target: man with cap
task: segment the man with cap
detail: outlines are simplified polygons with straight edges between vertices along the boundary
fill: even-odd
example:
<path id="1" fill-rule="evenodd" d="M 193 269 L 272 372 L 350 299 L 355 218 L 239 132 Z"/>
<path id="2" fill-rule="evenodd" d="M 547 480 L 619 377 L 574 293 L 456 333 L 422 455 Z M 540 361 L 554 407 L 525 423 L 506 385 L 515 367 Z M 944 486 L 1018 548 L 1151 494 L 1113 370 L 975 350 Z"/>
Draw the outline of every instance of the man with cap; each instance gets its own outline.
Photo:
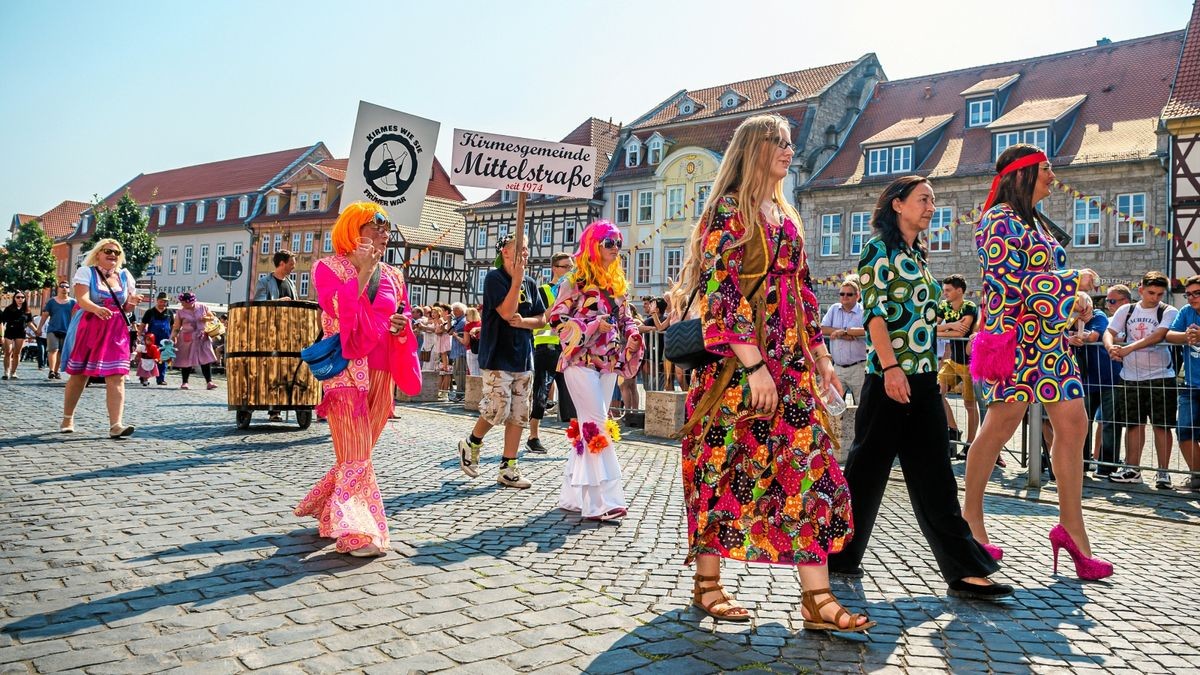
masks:
<path id="1" fill-rule="evenodd" d="M 155 306 L 143 312 L 139 333 L 143 337 L 147 334 L 154 335 L 156 343 L 161 345 L 163 340 L 169 340 L 174 319 L 174 311 L 168 308 L 168 297 L 165 292 L 161 292 L 156 295 Z M 166 386 L 166 378 L 167 366 L 164 359 L 159 361 L 156 379 L 157 386 Z"/>

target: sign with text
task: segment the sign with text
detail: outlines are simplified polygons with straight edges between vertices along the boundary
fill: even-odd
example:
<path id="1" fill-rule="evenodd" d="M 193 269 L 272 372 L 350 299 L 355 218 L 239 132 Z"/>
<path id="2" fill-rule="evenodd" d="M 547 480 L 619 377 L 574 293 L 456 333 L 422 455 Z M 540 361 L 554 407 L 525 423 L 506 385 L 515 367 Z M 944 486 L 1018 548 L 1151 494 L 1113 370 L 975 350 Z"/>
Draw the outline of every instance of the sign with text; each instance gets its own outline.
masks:
<path id="1" fill-rule="evenodd" d="M 451 172 L 451 182 L 458 185 L 589 199 L 593 197 L 596 149 L 592 147 L 522 138 L 455 129 L 453 140 L 453 168 Z"/>
<path id="2" fill-rule="evenodd" d="M 368 200 L 379 204 L 385 208 L 393 222 L 417 226 L 431 175 L 440 123 L 366 102 L 360 101 L 341 203 L 343 209 L 352 202 Z"/>

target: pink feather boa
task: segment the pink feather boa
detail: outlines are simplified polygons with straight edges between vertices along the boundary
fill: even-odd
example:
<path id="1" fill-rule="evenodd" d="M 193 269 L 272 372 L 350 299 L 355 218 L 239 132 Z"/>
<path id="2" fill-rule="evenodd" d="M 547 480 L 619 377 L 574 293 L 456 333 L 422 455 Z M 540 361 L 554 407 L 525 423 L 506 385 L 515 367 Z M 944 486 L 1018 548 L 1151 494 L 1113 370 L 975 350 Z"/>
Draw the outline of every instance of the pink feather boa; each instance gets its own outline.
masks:
<path id="1" fill-rule="evenodd" d="M 1013 377 L 1017 359 L 1016 330 L 1010 329 L 997 334 L 984 331 L 975 334 L 972 339 L 970 370 L 972 378 L 978 381 L 986 380 L 1003 381 Z"/>

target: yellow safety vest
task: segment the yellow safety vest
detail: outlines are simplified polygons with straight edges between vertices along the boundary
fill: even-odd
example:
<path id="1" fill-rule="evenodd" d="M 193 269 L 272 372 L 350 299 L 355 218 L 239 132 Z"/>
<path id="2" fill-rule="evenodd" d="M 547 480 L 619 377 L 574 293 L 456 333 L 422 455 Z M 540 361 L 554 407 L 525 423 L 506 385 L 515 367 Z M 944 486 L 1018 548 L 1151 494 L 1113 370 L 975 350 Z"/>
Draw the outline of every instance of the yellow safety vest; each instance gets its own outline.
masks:
<path id="1" fill-rule="evenodd" d="M 559 346 L 560 342 L 556 330 L 548 324 L 534 331 L 534 346 L 547 345 Z M 543 299 L 548 309 L 554 305 L 556 293 L 555 294 L 556 287 L 550 284 L 543 284 L 540 288 L 543 295 Z"/>

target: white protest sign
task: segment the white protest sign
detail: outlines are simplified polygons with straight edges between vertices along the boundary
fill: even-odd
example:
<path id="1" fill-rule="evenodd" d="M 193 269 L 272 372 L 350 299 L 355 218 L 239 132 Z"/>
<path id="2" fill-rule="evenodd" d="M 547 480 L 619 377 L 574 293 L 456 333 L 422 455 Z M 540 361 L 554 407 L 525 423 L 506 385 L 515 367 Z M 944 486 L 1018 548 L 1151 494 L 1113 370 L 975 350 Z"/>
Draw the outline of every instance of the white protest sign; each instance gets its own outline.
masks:
<path id="1" fill-rule="evenodd" d="M 369 103 L 360 101 L 341 203 L 343 209 L 352 202 L 368 200 L 384 206 L 393 222 L 417 226 L 431 175 L 440 123 Z"/>
<path id="2" fill-rule="evenodd" d="M 589 199 L 593 197 L 596 149 L 592 147 L 491 134 L 455 128 L 453 142 L 453 166 L 450 175 L 452 184 L 507 190 L 526 193 L 554 195 Z"/>

